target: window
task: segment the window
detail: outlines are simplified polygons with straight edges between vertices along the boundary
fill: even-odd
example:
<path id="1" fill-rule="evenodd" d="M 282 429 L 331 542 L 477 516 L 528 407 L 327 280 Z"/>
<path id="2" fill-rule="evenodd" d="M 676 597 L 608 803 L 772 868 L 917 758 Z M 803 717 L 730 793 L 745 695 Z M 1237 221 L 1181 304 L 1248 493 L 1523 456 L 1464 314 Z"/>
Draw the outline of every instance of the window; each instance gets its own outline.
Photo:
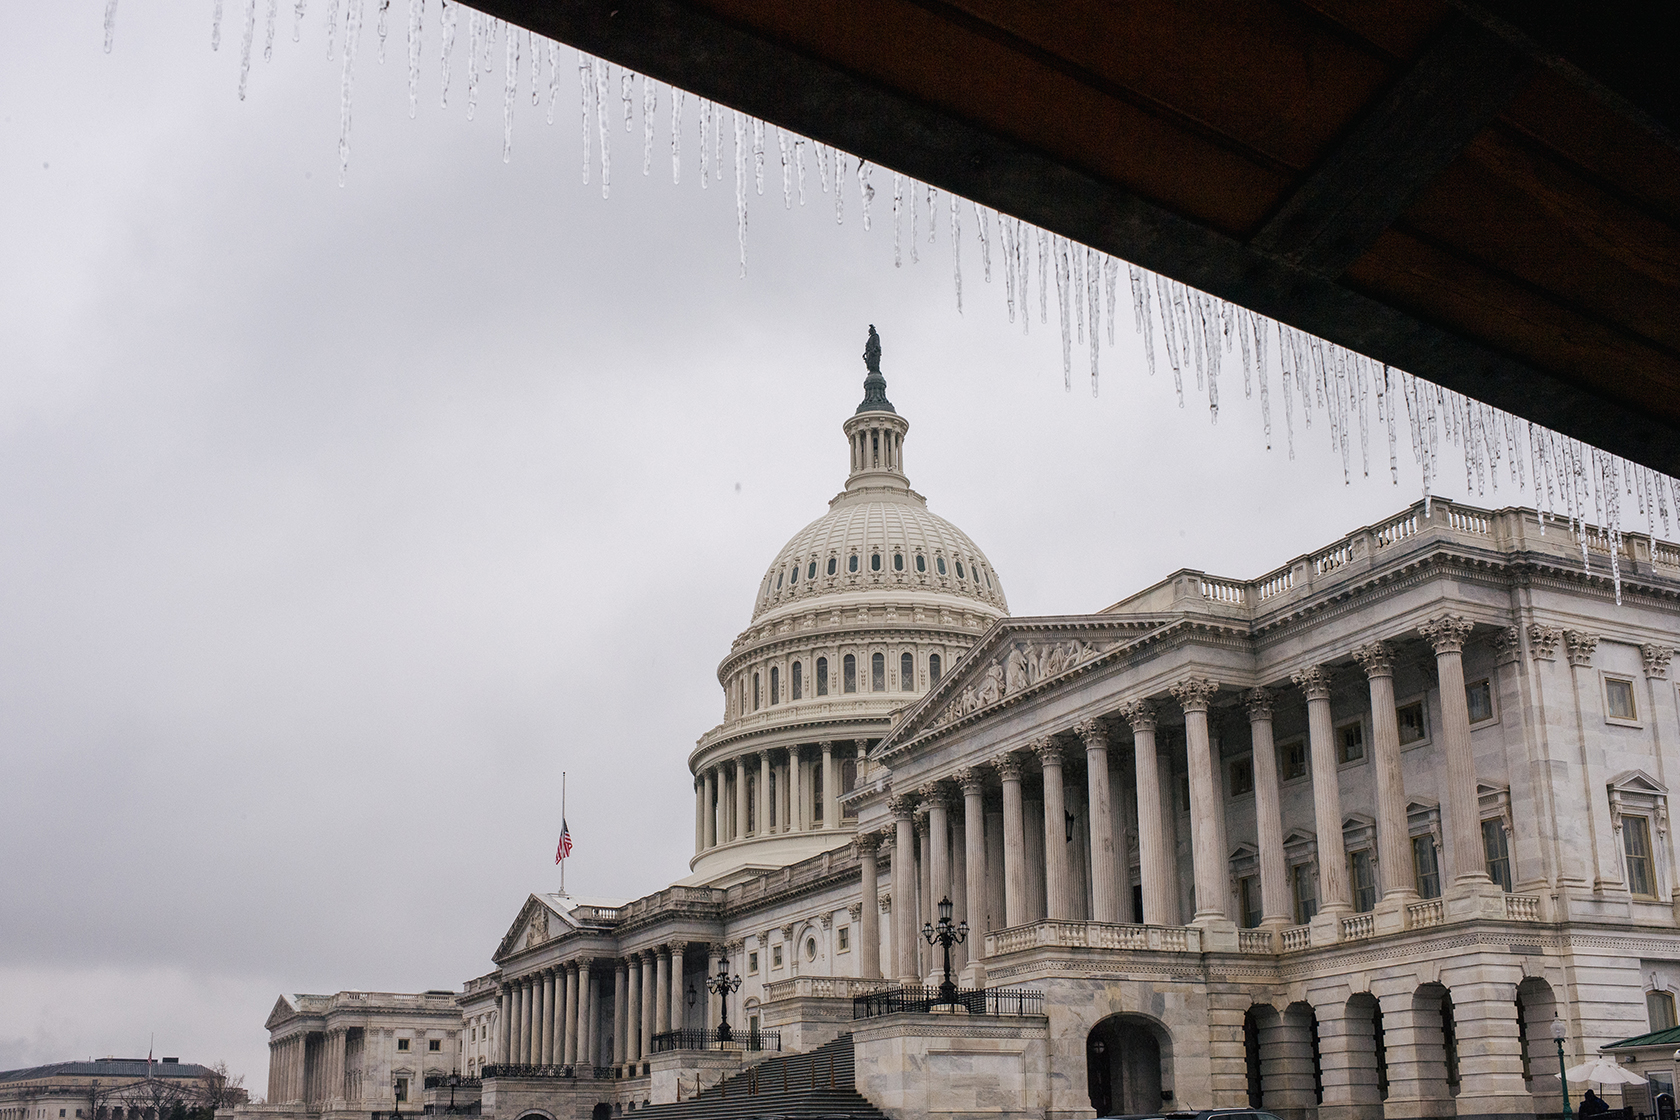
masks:
<path id="1" fill-rule="evenodd" d="M 799 566 L 796 562 L 790 569 L 790 584 L 796 584 L 799 577 Z"/>
<path id="2" fill-rule="evenodd" d="M 1305 743 L 1300 739 L 1280 745 L 1278 749 L 1278 763 L 1280 780 L 1287 782 L 1305 777 L 1307 773 L 1307 761 Z"/>
<path id="3" fill-rule="evenodd" d="M 469 1041 L 476 1042 L 477 1040 L 477 1026 L 470 1027 L 469 1036 Z"/>
<path id="4" fill-rule="evenodd" d="M 895 571 L 903 572 L 904 568 L 904 562 L 902 553 L 896 551 L 893 555 L 893 567 Z"/>
<path id="5" fill-rule="evenodd" d="M 926 562 L 924 554 L 918 553 L 915 558 L 915 570 L 919 573 L 925 573 L 926 569 Z"/>
<path id="6" fill-rule="evenodd" d="M 409 1079 L 405 1077 L 398 1077 L 395 1083 L 395 1098 L 397 1102 L 406 1102 L 408 1098 Z M 398 1040 L 405 1043 L 408 1040 Z M 400 1048 L 406 1049 L 406 1046 Z"/>
<path id="7" fill-rule="evenodd" d="M 752 704 L 755 711 L 759 709 L 761 704 L 760 685 L 760 678 L 759 674 L 755 672 L 752 677 Z"/>
<path id="8" fill-rule="evenodd" d="M 886 688 L 885 658 L 882 653 L 874 653 L 871 658 L 871 690 L 875 692 L 884 692 Z"/>
<path id="9" fill-rule="evenodd" d="M 779 666 L 772 666 L 769 672 L 770 684 L 769 698 L 772 705 L 779 703 L 780 682 L 779 677 Z"/>
<path id="10" fill-rule="evenodd" d="M 1251 794 L 1254 789 L 1254 778 L 1252 756 L 1247 756 L 1232 761 L 1229 766 L 1228 779 L 1228 794 L 1233 798 Z"/>
<path id="11" fill-rule="evenodd" d="M 1356 911 L 1363 913 L 1373 911 L 1377 897 L 1377 890 L 1374 865 L 1371 849 L 1363 849 L 1350 853 L 1349 858 L 1353 901 Z"/>
<path id="12" fill-rule="evenodd" d="M 942 667 L 942 661 L 940 655 L 936 654 L 932 654 L 929 658 L 929 664 L 930 686 L 937 685 L 941 679 Z"/>
<path id="13" fill-rule="evenodd" d="M 877 552 L 871 554 L 870 561 L 870 566 L 872 571 L 880 571 L 882 566 L 881 561 L 881 555 Z"/>
<path id="14" fill-rule="evenodd" d="M 859 569 L 859 563 L 858 556 L 854 553 L 848 557 L 848 571 L 855 574 Z"/>
<path id="15" fill-rule="evenodd" d="M 1433 837 L 1429 835 L 1412 837 L 1412 851 L 1414 866 L 1415 885 L 1420 897 L 1427 899 L 1440 897 L 1441 890 L 1437 851 Z"/>
<path id="16" fill-rule="evenodd" d="M 1652 870 L 1648 820 L 1643 816 L 1623 815 L 1622 823 L 1623 844 L 1626 862 L 1629 889 L 1634 895 L 1655 897 L 1656 893 Z"/>
<path id="17" fill-rule="evenodd" d="M 817 955 L 818 947 L 816 940 L 812 937 L 807 939 L 805 946 L 806 957 L 808 961 L 814 961 Z"/>
<path id="18" fill-rule="evenodd" d="M 807 573 L 807 579 L 810 580 L 815 578 L 817 573 L 817 564 L 814 559 L 809 562 Z"/>
<path id="19" fill-rule="evenodd" d="M 936 569 L 938 574 L 942 576 L 947 574 L 946 562 L 942 556 L 936 558 Z"/>
<path id="20" fill-rule="evenodd" d="M 791 666 L 790 699 L 797 700 L 802 699 L 803 685 L 802 662 L 794 661 Z"/>
<path id="21" fill-rule="evenodd" d="M 1428 736 L 1424 706 L 1422 700 L 1396 708 L 1396 715 L 1399 743 L 1403 746 L 1424 741 Z"/>
<path id="22" fill-rule="evenodd" d="M 1646 1000 L 1649 1024 L 1652 1032 L 1673 1028 L 1677 1025 L 1676 1018 L 1675 1001 L 1672 993 L 1665 991 L 1651 991 L 1646 993 Z"/>
<path id="23" fill-rule="evenodd" d="M 1316 890 L 1312 876 L 1311 864 L 1300 864 L 1291 869 L 1292 888 L 1296 925 L 1304 925 L 1310 923 L 1317 910 Z"/>
<path id="24" fill-rule="evenodd" d="M 961 579 L 966 578 L 966 575 L 963 562 L 959 559 L 956 563 L 956 573 L 958 578 Z"/>
<path id="25" fill-rule="evenodd" d="M 782 946 L 777 945 L 772 947 L 772 956 L 771 958 L 772 968 L 782 968 Z"/>
<path id="26" fill-rule="evenodd" d="M 757 951 L 750 951 L 747 956 L 747 970 L 749 975 L 756 974 L 759 968 L 759 959 Z"/>
<path id="27" fill-rule="evenodd" d="M 1604 680 L 1605 698 L 1605 712 L 1607 719 L 1633 722 L 1637 720 L 1637 714 L 1632 680 L 1605 676 Z"/>
<path id="28" fill-rule="evenodd" d="M 811 769 L 811 792 L 813 800 L 812 815 L 813 822 L 820 824 L 824 818 L 824 768 L 819 765 L 813 765 Z"/>
<path id="29" fill-rule="evenodd" d="M 406 1038 L 399 1038 L 397 1041 L 397 1051 L 408 1051 L 410 1047 L 410 1040 Z"/>
<path id="30" fill-rule="evenodd" d="M 1356 720 L 1336 728 L 1337 764 L 1345 764 L 1362 761 L 1365 756 L 1362 721 Z"/>
<path id="31" fill-rule="evenodd" d="M 1238 891 L 1241 923 L 1243 928 L 1257 928 L 1262 918 L 1261 895 L 1257 876 L 1250 875 L 1240 878 L 1238 882 Z"/>
<path id="32" fill-rule="evenodd" d="M 837 952 L 842 953 L 849 952 L 849 926 L 840 926 L 837 932 Z"/>
<path id="33" fill-rule="evenodd" d="M 846 654 L 843 660 L 843 692 L 848 693 L 855 693 L 857 689 L 856 658 L 851 654 Z"/>
<path id="34" fill-rule="evenodd" d="M 1487 875 L 1505 892 L 1511 892 L 1513 888 L 1506 833 L 1502 817 L 1481 821 Z"/>
<path id="35" fill-rule="evenodd" d="M 780 590 L 783 585 L 783 582 L 785 573 L 778 571 L 776 585 L 776 589 Z"/>
<path id="36" fill-rule="evenodd" d="M 901 655 L 900 664 L 900 690 L 907 692 L 914 691 L 914 660 L 912 655 L 907 652 Z"/>
<path id="37" fill-rule="evenodd" d="M 1484 678 L 1466 685 L 1466 694 L 1469 722 L 1473 725 L 1490 721 L 1495 718 L 1494 704 L 1490 680 Z"/>
<path id="38" fill-rule="evenodd" d="M 826 573 L 829 577 L 836 574 L 837 566 L 837 561 L 835 557 L 830 557 L 827 562 Z"/>
<path id="39" fill-rule="evenodd" d="M 441 1040 L 433 1039 L 428 1040 L 428 1052 L 441 1052 Z"/>
<path id="40" fill-rule="evenodd" d="M 826 696 L 829 691 L 829 684 L 828 663 L 826 658 L 818 658 L 816 665 L 816 696 Z"/>

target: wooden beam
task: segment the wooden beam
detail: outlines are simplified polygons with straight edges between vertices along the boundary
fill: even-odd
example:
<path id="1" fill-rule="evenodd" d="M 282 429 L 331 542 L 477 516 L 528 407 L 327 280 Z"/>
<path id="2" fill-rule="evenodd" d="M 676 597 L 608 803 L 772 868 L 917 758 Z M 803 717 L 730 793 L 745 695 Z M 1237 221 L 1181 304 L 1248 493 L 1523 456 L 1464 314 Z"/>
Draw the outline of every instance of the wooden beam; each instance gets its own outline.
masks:
<path id="1" fill-rule="evenodd" d="M 1335 148 L 1319 161 L 1302 184 L 1250 241 L 1251 248 L 1321 277 L 1336 278 L 1390 227 L 1422 188 L 1446 169 L 1481 130 L 1491 123 L 1534 76 L 1536 63 L 1481 26 L 1461 17 L 1450 21 L 1414 64 Z"/>

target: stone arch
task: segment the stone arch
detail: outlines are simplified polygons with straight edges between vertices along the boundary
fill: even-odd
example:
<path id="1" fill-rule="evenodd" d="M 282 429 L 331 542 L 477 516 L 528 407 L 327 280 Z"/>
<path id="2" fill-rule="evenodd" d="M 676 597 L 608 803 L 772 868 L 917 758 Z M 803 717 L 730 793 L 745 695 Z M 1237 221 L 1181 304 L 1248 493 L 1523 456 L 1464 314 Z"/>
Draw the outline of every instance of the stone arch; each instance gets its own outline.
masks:
<path id="1" fill-rule="evenodd" d="M 535 1108 L 528 1108 L 517 1114 L 517 1120 L 557 1120 L 554 1114 L 545 1109 Z"/>
<path id="2" fill-rule="evenodd" d="M 1437 981 L 1419 985 L 1412 998 L 1413 1024 L 1414 1077 L 1413 1094 L 1418 1100 L 1441 1103 L 1445 1112 L 1451 1112 L 1450 1099 L 1457 1095 L 1456 1060 L 1456 1038 L 1451 997 L 1447 987 Z"/>
<path id="3" fill-rule="evenodd" d="M 1099 1116 L 1153 1111 L 1162 1108 L 1164 1102 L 1173 1098 L 1173 1051 L 1171 1035 L 1163 1023 L 1151 1017 L 1133 1013 L 1117 1013 L 1100 1020 L 1089 1031 L 1086 1042 L 1087 1083 L 1091 1104 Z"/>
<path id="4" fill-rule="evenodd" d="M 1386 1048 L 1383 1033 L 1382 1013 L 1377 1000 L 1367 991 L 1350 995 L 1344 1010 L 1344 1073 L 1347 1099 L 1361 1111 L 1380 1111 L 1380 1102 L 1388 1097 L 1389 1089 Z"/>
<path id="5" fill-rule="evenodd" d="M 1560 1010 L 1555 994 L 1550 984 L 1542 977 L 1527 977 L 1518 984 L 1516 991 L 1517 1015 L 1522 1044 L 1524 1082 L 1533 1098 L 1536 1113 L 1562 1113 L 1561 1087 L 1558 1079 L 1556 1046 L 1551 1036 L 1551 1025 Z"/>
<path id="6" fill-rule="evenodd" d="M 598 1102 L 593 1106 L 591 1114 L 591 1120 L 612 1120 L 613 1111 L 610 1103 L 606 1102 Z"/>
<path id="7" fill-rule="evenodd" d="M 1269 1004 L 1255 1004 L 1250 1009 L 1255 1024 L 1259 1054 L 1261 1102 L 1256 1106 L 1285 1117 L 1309 1117 L 1321 1099 L 1321 1075 L 1316 1014 L 1310 1003 L 1300 1000 L 1288 1004 L 1281 1011 Z"/>

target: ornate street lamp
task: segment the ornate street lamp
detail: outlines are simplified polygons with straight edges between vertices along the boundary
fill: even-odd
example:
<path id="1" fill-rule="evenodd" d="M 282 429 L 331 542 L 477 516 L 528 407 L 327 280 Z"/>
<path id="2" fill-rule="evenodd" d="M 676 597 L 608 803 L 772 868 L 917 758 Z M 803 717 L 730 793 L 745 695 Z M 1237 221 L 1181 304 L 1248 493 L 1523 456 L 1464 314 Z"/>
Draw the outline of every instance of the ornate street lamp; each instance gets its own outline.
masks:
<path id="1" fill-rule="evenodd" d="M 706 985 L 709 991 L 720 997 L 720 1024 L 717 1031 L 718 1042 L 731 1042 L 732 1032 L 727 1020 L 727 996 L 738 990 L 742 982 L 741 977 L 729 975 L 727 956 L 719 957 L 719 970 L 716 976 L 706 978 Z"/>
<path id="2" fill-rule="evenodd" d="M 966 921 L 956 926 L 952 925 L 953 905 L 948 895 L 938 903 L 938 924 L 926 923 L 921 932 L 930 945 L 940 945 L 943 950 L 943 980 L 939 988 L 937 1003 L 952 1004 L 957 1002 L 957 989 L 951 978 L 951 945 L 965 942 L 968 932 L 968 925 Z"/>
<path id="3" fill-rule="evenodd" d="M 1565 1069 L 1564 1043 L 1566 1036 L 1566 1029 L 1560 1017 L 1555 1017 L 1551 1029 L 1552 1036 L 1556 1045 L 1559 1064 L 1559 1075 L 1563 1101 L 1562 1116 L 1569 1120 L 1573 1118 Z"/>

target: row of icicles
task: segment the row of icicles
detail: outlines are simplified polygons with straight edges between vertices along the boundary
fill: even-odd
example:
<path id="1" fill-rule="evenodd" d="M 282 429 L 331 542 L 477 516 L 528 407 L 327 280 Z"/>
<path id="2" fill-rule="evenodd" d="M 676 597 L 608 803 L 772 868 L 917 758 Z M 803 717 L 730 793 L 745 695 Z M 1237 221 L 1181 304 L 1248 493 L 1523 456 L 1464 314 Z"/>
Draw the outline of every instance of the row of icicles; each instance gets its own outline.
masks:
<path id="1" fill-rule="evenodd" d="M 1607 546 L 1616 600 L 1621 600 L 1620 565 L 1625 505 L 1632 504 L 1654 537 L 1658 518 L 1669 532 L 1671 503 L 1680 521 L 1680 481 L 1078 243 L 952 195 L 945 195 L 956 305 L 963 308 L 962 241 L 965 225 L 973 225 L 984 281 L 990 285 L 998 256 L 1008 319 L 1029 330 L 1035 270 L 1039 323 L 1047 325 L 1052 285 L 1058 308 L 1065 384 L 1071 389 L 1074 346 L 1088 347 L 1092 392 L 1097 390 L 1100 335 L 1114 346 L 1118 294 L 1125 283 L 1150 374 L 1156 372 L 1158 331 L 1182 408 L 1185 374 L 1192 371 L 1216 422 L 1223 357 L 1240 355 L 1245 399 L 1258 395 L 1268 449 L 1273 436 L 1271 370 L 1279 372 L 1288 453 L 1293 459 L 1297 403 L 1306 429 L 1321 410 L 1327 418 L 1331 448 L 1341 457 L 1345 481 L 1352 481 L 1352 438 L 1357 430 L 1360 472 L 1370 476 L 1371 407 L 1387 441 L 1389 474 L 1399 483 L 1398 430 L 1405 427 L 1427 503 L 1436 483 L 1443 442 L 1463 452 L 1467 490 L 1498 492 L 1501 465 L 1517 490 L 1531 488 L 1543 518 L 1567 519 L 1589 570 L 1588 539 L 1594 535 Z M 698 176 L 702 189 L 723 178 L 725 131 L 731 131 L 740 274 L 746 273 L 748 195 L 764 193 L 768 133 L 774 132 L 785 207 L 806 203 L 808 175 L 833 199 L 835 222 L 844 222 L 848 185 L 855 181 L 863 227 L 871 229 L 876 192 L 870 162 L 577 51 L 582 181 L 597 169 L 603 198 L 609 196 L 616 117 L 632 135 L 640 105 L 642 174 L 652 174 L 660 100 L 667 104 L 672 183 L 681 184 L 686 112 L 698 119 Z M 503 160 L 511 160 L 514 115 L 527 79 L 531 103 L 553 123 L 562 85 L 562 45 L 468 7 L 465 58 L 457 58 L 461 4 L 439 0 L 440 104 L 448 108 L 455 64 L 466 63 L 465 112 L 473 119 L 483 80 L 493 76 L 495 41 L 503 41 Z M 349 163 L 353 77 L 368 2 L 375 4 L 378 57 L 384 63 L 391 0 L 326 0 L 326 53 L 341 60 L 340 185 Z M 939 189 L 894 172 L 891 197 L 894 267 L 919 262 L 923 243 L 934 245 L 942 209 Z M 244 100 L 261 16 L 264 62 L 272 59 L 281 0 L 244 0 L 238 94 Z M 417 113 L 426 0 L 408 0 L 407 44 L 409 116 Z M 211 49 L 220 49 L 225 0 L 213 0 Z M 299 41 L 308 0 L 291 0 L 292 40 Z M 104 50 L 111 51 L 118 0 L 106 0 Z"/>

